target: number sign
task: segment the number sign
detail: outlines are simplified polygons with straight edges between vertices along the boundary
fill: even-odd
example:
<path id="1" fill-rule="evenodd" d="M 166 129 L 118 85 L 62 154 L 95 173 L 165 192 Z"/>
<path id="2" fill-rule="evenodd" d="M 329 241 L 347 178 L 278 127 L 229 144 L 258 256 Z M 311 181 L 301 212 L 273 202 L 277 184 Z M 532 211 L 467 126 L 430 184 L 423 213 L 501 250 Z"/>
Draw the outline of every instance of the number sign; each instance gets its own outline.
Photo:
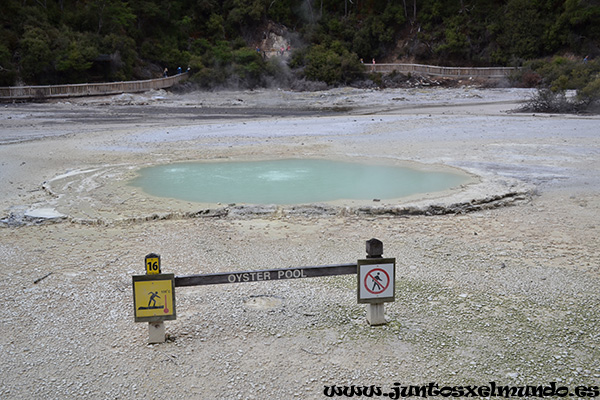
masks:
<path id="1" fill-rule="evenodd" d="M 145 259 L 146 270 L 146 274 L 150 275 L 159 274 L 161 273 L 160 260 L 160 256 L 157 254 L 151 253 L 146 256 Z"/>

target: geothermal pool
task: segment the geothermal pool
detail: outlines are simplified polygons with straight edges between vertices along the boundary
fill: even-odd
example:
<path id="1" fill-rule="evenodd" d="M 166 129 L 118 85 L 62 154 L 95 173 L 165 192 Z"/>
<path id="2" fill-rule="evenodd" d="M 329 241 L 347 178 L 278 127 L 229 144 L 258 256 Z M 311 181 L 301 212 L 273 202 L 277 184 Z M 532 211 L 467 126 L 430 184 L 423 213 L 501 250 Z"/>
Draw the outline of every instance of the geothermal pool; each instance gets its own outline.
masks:
<path id="1" fill-rule="evenodd" d="M 285 159 L 279 160 L 232 162 L 190 162 L 154 166 L 141 169 L 138 175 L 129 184 L 138 187 L 150 195 L 202 203 L 234 203 L 287 205 L 352 200 L 394 199 L 412 195 L 443 191 L 456 187 L 469 181 L 469 176 L 451 172 L 429 171 L 396 166 L 316 159 Z"/>

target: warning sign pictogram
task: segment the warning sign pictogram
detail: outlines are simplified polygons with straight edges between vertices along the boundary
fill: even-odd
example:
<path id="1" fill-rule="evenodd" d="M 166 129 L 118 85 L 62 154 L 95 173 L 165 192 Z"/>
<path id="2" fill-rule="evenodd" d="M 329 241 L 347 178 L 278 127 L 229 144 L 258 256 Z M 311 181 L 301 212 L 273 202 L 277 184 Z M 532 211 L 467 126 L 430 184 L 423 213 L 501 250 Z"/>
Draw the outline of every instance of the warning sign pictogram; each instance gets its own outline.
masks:
<path id="1" fill-rule="evenodd" d="M 378 303 L 394 301 L 395 295 L 395 259 L 367 259 L 358 261 L 358 269 L 357 273 L 358 279 L 358 303 Z"/>
<path id="2" fill-rule="evenodd" d="M 133 276 L 134 314 L 136 322 L 153 322 L 176 319 L 174 284 L 174 274 L 155 274 L 153 275 L 143 275 Z"/>

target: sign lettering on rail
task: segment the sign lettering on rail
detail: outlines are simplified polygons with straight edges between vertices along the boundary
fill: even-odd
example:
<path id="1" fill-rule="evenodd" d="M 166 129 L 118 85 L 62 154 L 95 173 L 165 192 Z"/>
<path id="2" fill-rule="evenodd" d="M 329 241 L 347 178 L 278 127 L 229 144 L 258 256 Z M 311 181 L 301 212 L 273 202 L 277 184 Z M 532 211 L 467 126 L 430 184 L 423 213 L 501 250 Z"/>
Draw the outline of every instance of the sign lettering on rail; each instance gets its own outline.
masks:
<path id="1" fill-rule="evenodd" d="M 371 258 L 373 259 L 358 260 L 357 264 L 358 268 L 357 275 L 358 280 L 357 285 L 358 289 L 357 294 L 357 299 L 358 303 L 374 303 L 393 302 L 395 299 L 395 259 Z"/>
<path id="2" fill-rule="evenodd" d="M 273 280 L 290 279 L 307 278 L 308 276 L 300 269 L 291 269 L 287 270 L 270 271 L 268 270 L 252 272 L 252 271 L 237 273 L 232 273 L 227 276 L 228 283 L 249 282 L 264 281 Z"/>

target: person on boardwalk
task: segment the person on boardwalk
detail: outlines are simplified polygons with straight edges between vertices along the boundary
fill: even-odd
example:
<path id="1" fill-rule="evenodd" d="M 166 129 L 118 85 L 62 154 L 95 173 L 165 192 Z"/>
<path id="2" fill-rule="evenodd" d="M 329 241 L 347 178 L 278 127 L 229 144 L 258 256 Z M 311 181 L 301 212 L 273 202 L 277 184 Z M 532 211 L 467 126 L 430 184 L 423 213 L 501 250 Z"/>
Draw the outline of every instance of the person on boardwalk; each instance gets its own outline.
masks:
<path id="1" fill-rule="evenodd" d="M 168 77 L 168 70 L 165 66 L 165 68 L 163 72 L 163 76 L 164 78 Z"/>

